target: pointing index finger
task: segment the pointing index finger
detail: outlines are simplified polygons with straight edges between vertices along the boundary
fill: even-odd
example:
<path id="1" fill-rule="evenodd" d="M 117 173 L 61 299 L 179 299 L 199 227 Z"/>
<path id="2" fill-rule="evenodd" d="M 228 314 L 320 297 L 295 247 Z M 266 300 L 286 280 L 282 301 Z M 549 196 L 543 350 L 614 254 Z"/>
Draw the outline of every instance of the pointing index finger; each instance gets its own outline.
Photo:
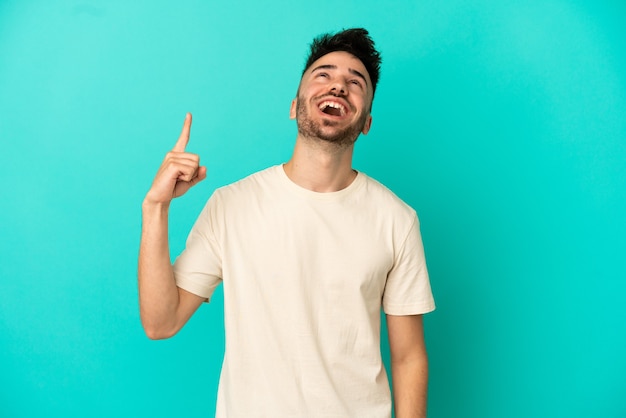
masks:
<path id="1" fill-rule="evenodd" d="M 189 140 L 192 120 L 192 116 L 191 113 L 187 113 L 185 119 L 183 127 L 180 135 L 177 142 L 174 147 L 172 151 L 180 152 L 184 152 Z"/>

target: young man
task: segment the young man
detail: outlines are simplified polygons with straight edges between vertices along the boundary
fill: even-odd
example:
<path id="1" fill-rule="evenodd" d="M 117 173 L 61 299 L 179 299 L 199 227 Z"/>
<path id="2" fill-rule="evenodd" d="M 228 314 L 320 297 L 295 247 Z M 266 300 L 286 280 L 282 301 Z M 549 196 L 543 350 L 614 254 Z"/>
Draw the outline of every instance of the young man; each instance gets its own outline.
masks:
<path id="1" fill-rule="evenodd" d="M 391 417 L 391 395 L 380 351 L 380 306 L 386 313 L 391 359 L 393 394 L 397 417 L 426 417 L 427 361 L 421 315 L 434 309 L 417 217 L 414 211 L 382 185 L 352 168 L 353 146 L 359 134 L 367 134 L 373 121 L 370 112 L 379 73 L 380 57 L 365 29 L 352 29 L 315 39 L 289 115 L 297 120 L 298 132 L 292 158 L 283 165 L 277 165 L 215 191 L 190 232 L 186 248 L 171 267 L 167 237 L 169 202 L 206 177 L 206 168 L 199 166 L 198 156 L 185 152 L 191 125 L 191 115 L 187 115 L 179 141 L 165 159 L 143 203 L 143 224 L 139 263 L 139 284 L 141 319 L 149 338 L 167 338 L 175 334 L 221 282 L 224 287 L 226 346 L 218 394 L 217 417 Z"/>

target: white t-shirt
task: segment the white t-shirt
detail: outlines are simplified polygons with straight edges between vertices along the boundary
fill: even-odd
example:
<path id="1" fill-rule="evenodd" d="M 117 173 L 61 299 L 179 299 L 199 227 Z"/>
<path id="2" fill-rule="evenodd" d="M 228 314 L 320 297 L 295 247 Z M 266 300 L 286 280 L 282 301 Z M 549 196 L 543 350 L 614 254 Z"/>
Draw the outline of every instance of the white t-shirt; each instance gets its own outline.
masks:
<path id="1" fill-rule="evenodd" d="M 284 417 L 389 417 L 391 413 L 391 395 L 380 351 L 380 309 L 391 315 L 423 314 L 434 309 L 417 216 L 413 210 L 382 185 L 360 172 L 346 189 L 330 193 L 312 192 L 293 183 L 279 164 L 215 191 L 190 232 L 186 248 L 173 264 L 177 286 L 209 300 L 218 283 L 224 283 L 226 346 L 219 386 L 216 418 Z"/>

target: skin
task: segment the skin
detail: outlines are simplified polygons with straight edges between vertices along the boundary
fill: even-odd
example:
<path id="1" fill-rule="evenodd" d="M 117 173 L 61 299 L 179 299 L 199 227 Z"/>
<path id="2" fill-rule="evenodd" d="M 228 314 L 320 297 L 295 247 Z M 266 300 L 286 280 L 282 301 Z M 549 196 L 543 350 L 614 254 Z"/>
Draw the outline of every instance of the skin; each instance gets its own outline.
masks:
<path id="1" fill-rule="evenodd" d="M 371 80 L 361 61 L 347 52 L 332 52 L 315 61 L 303 75 L 297 96 L 291 103 L 290 118 L 297 120 L 298 131 L 292 157 L 283 167 L 288 177 L 300 186 L 316 192 L 332 192 L 340 190 L 351 184 L 357 174 L 352 168 L 353 145 L 360 134 L 367 135 L 373 119 L 370 113 L 373 95 Z M 206 168 L 201 166 L 197 155 L 186 152 L 191 126 L 191 115 L 187 113 L 181 134 L 173 149 L 166 156 L 142 205 L 143 218 L 138 270 L 140 311 L 142 323 L 147 336 L 152 339 L 169 338 L 178 332 L 203 302 L 203 298 L 185 291 L 176 286 L 171 266 L 168 241 L 168 213 L 171 200 L 182 195 L 206 177 Z M 421 315 L 405 316 L 386 316 L 391 355 L 393 394 L 397 418 L 417 418 L 426 416 L 426 401 L 428 374 L 428 366 Z M 330 115 L 323 112 L 318 106 L 326 101 L 331 101 L 345 110 L 341 115 Z"/>
<path id="2" fill-rule="evenodd" d="M 386 315 L 391 358 L 391 371 L 395 412 L 396 418 L 426 418 L 427 409 L 428 361 L 424 336 L 422 315 L 396 316 Z"/>
<path id="3" fill-rule="evenodd" d="M 192 119 L 191 114 L 187 114 L 180 137 L 173 148 L 166 156 L 154 179 L 153 183 L 142 204 L 142 231 L 139 254 L 138 277 L 140 314 L 143 327 L 148 337 L 152 339 L 169 338 L 179 331 L 204 300 L 203 299 L 176 286 L 170 261 L 168 237 L 168 213 L 171 200 L 184 194 L 193 186 L 206 177 L 206 167 L 199 166 L 199 157 L 185 151 L 189 138 Z"/>

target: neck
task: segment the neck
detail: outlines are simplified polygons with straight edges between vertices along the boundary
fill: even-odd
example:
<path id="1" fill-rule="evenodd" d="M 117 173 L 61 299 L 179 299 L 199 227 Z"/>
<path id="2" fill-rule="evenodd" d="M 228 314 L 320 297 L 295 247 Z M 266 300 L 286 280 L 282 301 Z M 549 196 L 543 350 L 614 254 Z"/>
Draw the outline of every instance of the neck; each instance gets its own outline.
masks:
<path id="1" fill-rule="evenodd" d="M 356 173 L 352 168 L 353 145 L 338 145 L 321 140 L 308 138 L 298 135 L 292 157 L 284 166 L 285 173 L 293 182 L 302 187 L 312 191 L 324 193 L 339 191 L 349 186 L 356 177 Z"/>

